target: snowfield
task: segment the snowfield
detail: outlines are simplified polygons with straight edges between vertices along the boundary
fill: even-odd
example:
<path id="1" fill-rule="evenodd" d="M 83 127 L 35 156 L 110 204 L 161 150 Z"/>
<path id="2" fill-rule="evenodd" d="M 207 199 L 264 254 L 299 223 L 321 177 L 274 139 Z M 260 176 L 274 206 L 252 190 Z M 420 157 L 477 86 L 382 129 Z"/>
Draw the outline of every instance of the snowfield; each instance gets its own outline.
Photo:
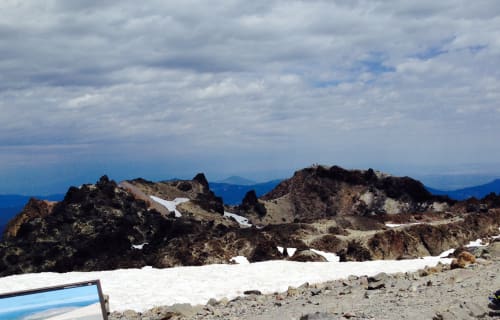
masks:
<path id="1" fill-rule="evenodd" d="M 231 299 L 241 295 L 246 290 L 259 290 L 264 293 L 283 292 L 290 286 L 298 286 L 306 282 L 316 283 L 345 278 L 351 275 L 364 275 L 371 276 L 381 272 L 391 273 L 413 271 L 429 266 L 434 266 L 439 262 L 449 264 L 451 259 L 436 257 L 426 257 L 418 259 L 393 261 L 389 260 L 358 262 L 312 262 L 306 263 L 286 261 L 271 261 L 247 264 L 224 265 L 218 264 L 193 267 L 181 267 L 162 269 L 147 267 L 140 269 L 122 269 L 110 271 L 57 273 L 43 273 L 16 275 L 0 278 L 0 293 L 3 293 L 98 279 L 101 281 L 103 293 L 110 296 L 110 311 L 123 311 L 129 309 L 141 312 L 156 306 L 179 303 L 204 304 L 211 298 L 220 299 L 224 297 Z"/>

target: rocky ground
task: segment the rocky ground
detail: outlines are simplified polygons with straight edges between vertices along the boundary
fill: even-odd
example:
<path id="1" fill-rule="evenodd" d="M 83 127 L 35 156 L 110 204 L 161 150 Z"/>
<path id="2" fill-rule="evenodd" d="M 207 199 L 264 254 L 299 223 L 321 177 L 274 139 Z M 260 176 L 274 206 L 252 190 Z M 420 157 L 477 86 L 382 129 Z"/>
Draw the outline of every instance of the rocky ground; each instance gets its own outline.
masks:
<path id="1" fill-rule="evenodd" d="M 388 275 L 383 273 L 373 277 L 356 277 L 319 284 L 305 284 L 297 288 L 290 288 L 285 292 L 263 295 L 256 291 L 251 291 L 246 295 L 230 301 L 223 299 L 219 301 L 211 300 L 204 306 L 177 305 L 166 307 L 158 307 L 141 314 L 131 311 L 111 314 L 110 320 L 127 319 L 250 319 L 255 320 L 288 319 L 434 319 L 489 319 L 500 318 L 500 313 L 489 303 L 488 296 L 500 288 L 500 242 L 495 242 L 480 253 L 485 258 L 479 258 L 473 263 L 461 268 L 451 269 L 446 264 L 412 273 Z"/>

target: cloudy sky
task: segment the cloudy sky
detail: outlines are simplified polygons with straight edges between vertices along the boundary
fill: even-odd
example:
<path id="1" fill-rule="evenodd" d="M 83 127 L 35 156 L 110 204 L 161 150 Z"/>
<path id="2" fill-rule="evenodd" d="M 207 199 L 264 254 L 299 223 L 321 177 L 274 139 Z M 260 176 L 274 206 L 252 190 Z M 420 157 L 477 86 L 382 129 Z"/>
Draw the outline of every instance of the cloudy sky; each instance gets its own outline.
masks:
<path id="1" fill-rule="evenodd" d="M 235 174 L 258 180 L 289 176 L 294 170 L 316 163 L 341 165 L 350 168 L 374 168 L 405 175 L 449 173 L 500 174 L 500 3 L 496 0 L 424 0 L 414 1 L 374 0 L 248 1 L 244 0 L 206 1 L 145 1 L 61 0 L 31 1 L 1 0 L 0 8 L 0 193 L 47 193 L 64 191 L 68 185 L 96 181 L 103 172 L 117 180 L 141 176 L 155 180 L 177 177 L 190 177 L 203 170 L 211 181 Z"/>

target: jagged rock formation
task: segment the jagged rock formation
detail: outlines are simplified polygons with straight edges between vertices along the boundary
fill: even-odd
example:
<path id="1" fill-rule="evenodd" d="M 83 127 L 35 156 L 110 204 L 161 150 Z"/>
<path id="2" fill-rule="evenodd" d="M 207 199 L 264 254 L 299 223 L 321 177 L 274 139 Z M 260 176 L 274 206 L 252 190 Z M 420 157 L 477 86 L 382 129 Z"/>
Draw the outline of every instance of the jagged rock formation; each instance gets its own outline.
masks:
<path id="1" fill-rule="evenodd" d="M 232 207 L 264 225 L 258 227 L 242 228 L 233 220 L 223 215 L 224 209 L 222 201 L 211 192 L 204 174 L 199 174 L 192 180 L 154 182 L 138 179 L 118 184 L 104 176 L 96 183 L 69 189 L 63 201 L 55 204 L 32 199 L 25 208 L 9 225 L 4 241 L 0 242 L 0 276 L 18 273 L 49 271 L 63 272 L 78 270 L 85 271 L 147 266 L 162 267 L 216 263 L 229 263 L 232 257 L 245 256 L 252 262 L 273 259 L 293 259 L 301 261 L 317 261 L 323 259 L 307 249 L 315 249 L 338 254 L 342 260 L 394 259 L 438 254 L 447 249 L 464 245 L 468 241 L 497 234 L 500 223 L 500 196 L 491 195 L 481 200 L 472 199 L 464 202 L 453 202 L 446 198 L 431 196 L 420 183 L 409 178 L 396 178 L 378 174 L 373 171 L 349 171 L 336 167 L 315 167 L 299 171 L 262 199 L 250 192 L 239 207 Z M 183 214 L 176 217 L 168 208 L 153 200 L 151 196 L 171 201 L 177 198 L 190 199 L 175 208 Z M 297 256 L 288 257 L 277 250 L 277 246 L 296 248 Z M 407 224 L 396 228 L 386 227 L 386 222 Z"/>
<path id="2" fill-rule="evenodd" d="M 257 221 L 264 223 L 277 223 L 290 222 L 299 220 L 308 221 L 345 215 L 366 215 L 412 213 L 431 211 L 444 211 L 454 202 L 444 197 L 431 195 L 420 182 L 407 177 L 394 177 L 378 173 L 371 169 L 365 171 L 357 170 L 346 170 L 336 166 L 331 167 L 315 166 L 295 172 L 293 177 L 283 181 L 272 191 L 261 198 L 265 206 L 267 212 L 265 217 L 250 216 Z"/>
<path id="3" fill-rule="evenodd" d="M 189 216 L 177 218 L 159 212 L 147 201 L 137 197 L 126 188 L 121 188 L 113 181 L 104 176 L 94 185 L 84 185 L 80 188 L 70 187 L 63 201 L 55 204 L 51 211 L 43 202 L 32 200 L 14 221 L 8 232 L 9 236 L 0 244 L 0 276 L 17 273 L 49 271 L 63 272 L 78 270 L 84 271 L 136 267 L 151 265 L 157 267 L 169 267 L 183 265 L 200 265 L 210 263 L 228 263 L 231 257 L 242 255 L 249 257 L 249 261 L 258 261 L 281 257 L 276 245 L 268 234 L 243 231 L 235 222 L 224 218 L 218 213 L 210 213 L 218 219 L 199 220 Z M 190 185 L 189 191 L 180 191 L 183 195 L 199 186 L 206 187 L 196 181 L 191 182 L 180 182 L 168 186 Z M 156 186 L 142 180 L 138 185 Z M 194 201 L 200 199 L 199 193 L 196 193 Z"/>
<path id="4" fill-rule="evenodd" d="M 247 214 L 250 212 L 255 214 L 260 217 L 261 217 L 265 216 L 267 211 L 266 210 L 265 206 L 261 203 L 257 197 L 255 190 L 251 190 L 246 193 L 246 194 L 242 201 L 242 203 L 238 208 L 238 212 L 243 212 Z"/>

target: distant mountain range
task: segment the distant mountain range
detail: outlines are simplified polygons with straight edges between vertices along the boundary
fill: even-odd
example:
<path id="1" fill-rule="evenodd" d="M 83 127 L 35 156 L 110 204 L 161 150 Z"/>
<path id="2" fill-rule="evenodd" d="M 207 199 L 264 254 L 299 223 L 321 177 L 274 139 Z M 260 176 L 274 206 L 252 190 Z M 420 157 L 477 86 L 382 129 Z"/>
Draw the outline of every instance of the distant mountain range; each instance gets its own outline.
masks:
<path id="1" fill-rule="evenodd" d="M 258 182 L 251 180 L 238 176 L 231 176 L 223 180 L 215 181 L 215 183 L 229 184 L 234 185 L 247 186 L 259 184 Z"/>
<path id="2" fill-rule="evenodd" d="M 482 185 L 470 187 L 454 190 L 447 191 L 439 190 L 427 187 L 428 191 L 436 195 L 446 195 L 453 199 L 458 200 L 464 200 L 473 197 L 480 199 L 493 192 L 500 195 L 500 178 L 493 181 Z"/>
<path id="3" fill-rule="evenodd" d="M 231 177 L 222 181 L 235 181 L 240 183 L 236 184 L 225 182 L 219 182 L 209 183 L 210 189 L 218 196 L 222 197 L 225 204 L 232 205 L 236 205 L 241 204 L 242 200 L 247 192 L 251 190 L 255 190 L 257 197 L 259 197 L 269 192 L 275 188 L 282 180 L 274 180 L 262 183 L 244 184 L 241 183 L 250 182 L 252 181 L 239 177 Z"/>

